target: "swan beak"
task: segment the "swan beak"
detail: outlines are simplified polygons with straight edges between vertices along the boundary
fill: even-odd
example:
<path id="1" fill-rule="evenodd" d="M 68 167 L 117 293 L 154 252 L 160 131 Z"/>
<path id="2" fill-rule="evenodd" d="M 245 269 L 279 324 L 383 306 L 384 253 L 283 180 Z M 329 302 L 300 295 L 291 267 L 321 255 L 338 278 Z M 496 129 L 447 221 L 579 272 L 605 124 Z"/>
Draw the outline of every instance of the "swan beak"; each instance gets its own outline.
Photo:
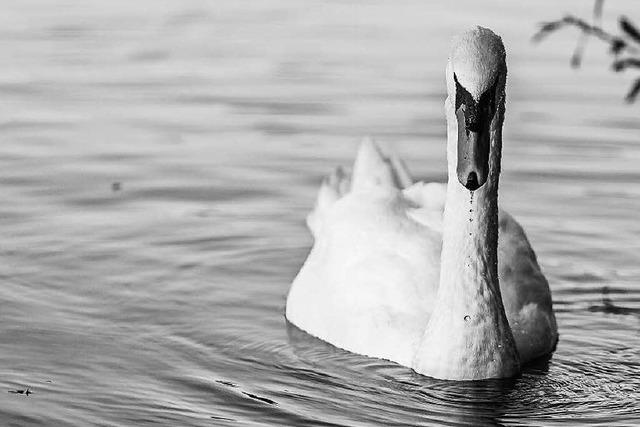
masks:
<path id="1" fill-rule="evenodd" d="M 489 124 L 482 121 L 478 124 L 472 124 L 467 122 L 466 106 L 463 104 L 456 110 L 456 114 L 458 125 L 458 145 L 457 175 L 460 183 L 469 190 L 474 191 L 481 187 L 487 181 L 488 173 L 488 163 L 490 147 L 489 128 Z"/>

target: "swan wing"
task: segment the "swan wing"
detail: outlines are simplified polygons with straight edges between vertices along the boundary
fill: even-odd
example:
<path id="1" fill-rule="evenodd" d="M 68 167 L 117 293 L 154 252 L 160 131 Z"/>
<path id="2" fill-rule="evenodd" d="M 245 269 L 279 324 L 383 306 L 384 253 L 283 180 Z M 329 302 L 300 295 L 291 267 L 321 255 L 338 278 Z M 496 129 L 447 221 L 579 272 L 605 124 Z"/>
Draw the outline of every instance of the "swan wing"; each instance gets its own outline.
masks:
<path id="1" fill-rule="evenodd" d="M 511 215 L 503 210 L 499 210 L 498 268 L 502 298 L 506 313 L 520 354 L 521 362 L 525 363 L 551 352 L 555 346 L 558 338 L 556 319 L 552 307 L 551 293 L 548 282 L 542 272 L 534 252 L 523 228 Z"/>
<path id="2" fill-rule="evenodd" d="M 412 185 L 412 178 L 405 163 L 393 151 L 388 155 L 384 154 L 377 143 L 372 138 L 365 138 L 361 143 L 354 164 L 352 174 L 348 174 L 340 165 L 330 174 L 324 178 L 318 192 L 314 209 L 307 216 L 307 225 L 313 236 L 317 237 L 327 212 L 336 201 L 352 191 L 362 191 L 372 187 L 395 188 L 406 188 Z"/>
<path id="3" fill-rule="evenodd" d="M 442 223 L 444 210 L 444 206 L 446 201 L 446 191 L 447 185 L 443 183 L 431 183 L 417 182 L 403 191 L 404 198 L 410 202 L 412 206 L 408 211 L 408 215 L 416 221 L 426 227 L 441 234 L 442 232 Z"/>
<path id="4" fill-rule="evenodd" d="M 304 331 L 344 349 L 365 355 L 388 359 L 409 366 L 429 316 L 436 289 L 439 271 L 440 235 L 412 218 L 410 212 L 418 207 L 397 188 L 410 182 L 408 172 L 397 157 L 385 156 L 374 142 L 367 140 L 360 146 L 351 177 L 337 171 L 323 182 L 313 212 L 309 215 L 308 224 L 314 236 L 314 244 L 308 257 L 292 284 L 287 300 L 286 315 L 288 320 Z"/>
<path id="5" fill-rule="evenodd" d="M 385 155 L 376 142 L 370 138 L 365 138 L 361 143 L 353 166 L 352 187 L 353 190 L 365 189 L 371 186 L 380 186 L 394 188 L 406 188 L 412 184 L 412 180 L 409 172 L 404 162 L 393 152 L 389 155 Z"/>
<path id="6" fill-rule="evenodd" d="M 406 202 L 398 190 L 380 187 L 351 192 L 340 199 L 325 213 L 321 230 L 316 237 L 311 252 L 292 284 L 287 300 L 286 315 L 288 320 L 303 330 L 336 346 L 359 354 L 387 359 L 409 366 L 428 320 L 436 290 L 439 271 L 440 235 L 419 224 L 408 216 Z"/>
<path id="7" fill-rule="evenodd" d="M 329 175 L 323 179 L 317 195 L 315 205 L 312 211 L 307 215 L 306 222 L 311 234 L 316 238 L 320 231 L 323 222 L 329 210 L 334 204 L 337 201 L 350 191 L 350 175 L 345 172 L 342 167 L 339 166 Z"/>

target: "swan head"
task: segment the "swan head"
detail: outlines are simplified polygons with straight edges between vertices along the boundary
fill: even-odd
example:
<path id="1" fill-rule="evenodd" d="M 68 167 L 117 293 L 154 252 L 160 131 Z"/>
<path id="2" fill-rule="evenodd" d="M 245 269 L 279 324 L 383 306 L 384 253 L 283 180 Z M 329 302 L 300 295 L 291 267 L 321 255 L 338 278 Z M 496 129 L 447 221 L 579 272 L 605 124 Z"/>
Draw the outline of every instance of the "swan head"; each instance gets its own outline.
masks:
<path id="1" fill-rule="evenodd" d="M 460 183 L 469 190 L 473 191 L 481 187 L 487 180 L 489 173 L 490 138 L 491 126 L 499 105 L 503 98 L 506 75 L 506 59 L 504 46 L 500 37 L 487 28 L 476 27 L 465 32 L 454 39 L 447 68 L 447 84 L 449 101 L 454 109 L 458 129 L 457 144 L 457 176 Z"/>

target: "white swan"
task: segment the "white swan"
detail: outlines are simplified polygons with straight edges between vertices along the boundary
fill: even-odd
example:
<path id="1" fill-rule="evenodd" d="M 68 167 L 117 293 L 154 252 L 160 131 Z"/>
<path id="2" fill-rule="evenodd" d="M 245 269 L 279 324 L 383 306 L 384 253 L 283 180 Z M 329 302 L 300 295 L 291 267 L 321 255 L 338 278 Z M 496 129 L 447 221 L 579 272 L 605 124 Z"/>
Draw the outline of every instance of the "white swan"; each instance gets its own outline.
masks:
<path id="1" fill-rule="evenodd" d="M 557 340 L 557 330 L 549 287 L 522 228 L 510 215 L 498 208 L 498 184 L 500 169 L 505 96 L 506 68 L 504 47 L 500 38 L 488 29 L 477 27 L 459 36 L 454 42 L 446 70 L 448 96 L 445 105 L 448 127 L 448 184 L 414 183 L 398 158 L 385 158 L 375 144 L 369 141 L 362 143 L 350 180 L 340 169 L 322 184 L 315 210 L 308 216 L 308 224 L 315 238 L 314 246 L 291 287 L 286 304 L 286 318 L 301 329 L 336 346 L 356 353 L 390 360 L 412 368 L 419 373 L 442 379 L 469 380 L 514 376 L 522 364 L 553 351 Z"/>

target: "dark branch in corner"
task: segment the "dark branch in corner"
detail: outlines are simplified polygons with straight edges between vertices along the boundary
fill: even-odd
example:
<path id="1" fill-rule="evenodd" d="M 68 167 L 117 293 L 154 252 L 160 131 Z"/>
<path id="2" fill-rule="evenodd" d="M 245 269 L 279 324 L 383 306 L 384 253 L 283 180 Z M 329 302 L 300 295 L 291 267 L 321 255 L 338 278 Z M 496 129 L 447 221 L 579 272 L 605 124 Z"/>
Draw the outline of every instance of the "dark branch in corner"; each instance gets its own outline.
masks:
<path id="1" fill-rule="evenodd" d="M 595 0 L 592 24 L 572 15 L 566 15 L 561 19 L 541 24 L 540 28 L 531 39 L 535 42 L 539 42 L 545 38 L 551 33 L 563 28 L 572 27 L 579 29 L 580 33 L 577 45 L 570 62 L 573 68 L 580 67 L 588 38 L 595 38 L 609 45 L 609 51 L 614 57 L 611 68 L 616 72 L 626 71 L 627 69 L 640 68 L 640 31 L 626 16 L 620 16 L 619 21 L 620 34 L 613 34 L 604 30 L 600 25 L 604 0 Z M 630 103 L 634 102 L 640 93 L 640 79 L 636 79 L 624 100 Z"/>
<path id="2" fill-rule="evenodd" d="M 630 103 L 634 102 L 636 98 L 640 93 L 640 79 L 637 79 L 631 89 L 626 96 L 626 101 Z"/>

